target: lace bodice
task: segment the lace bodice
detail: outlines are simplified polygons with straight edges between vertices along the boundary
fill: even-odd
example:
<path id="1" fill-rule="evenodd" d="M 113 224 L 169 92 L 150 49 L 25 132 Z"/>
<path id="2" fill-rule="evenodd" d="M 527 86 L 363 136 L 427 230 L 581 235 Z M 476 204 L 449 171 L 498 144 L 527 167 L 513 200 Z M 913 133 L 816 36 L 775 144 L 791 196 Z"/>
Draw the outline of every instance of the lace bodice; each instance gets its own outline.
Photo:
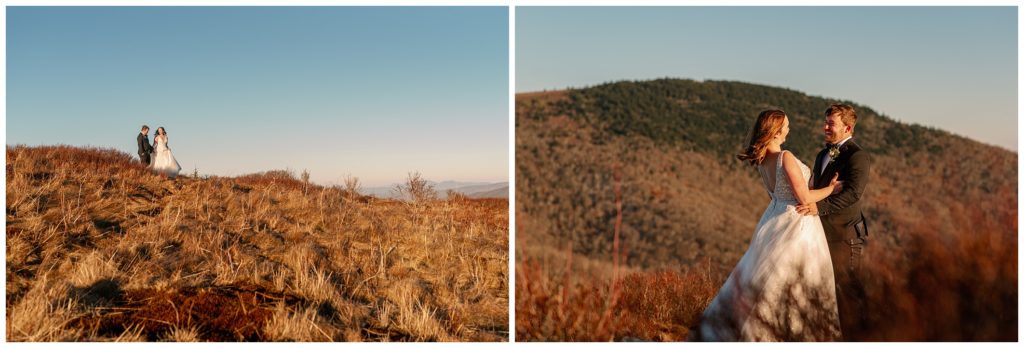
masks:
<path id="1" fill-rule="evenodd" d="M 154 140 L 154 148 L 158 151 L 162 151 L 168 149 L 167 145 L 167 141 L 166 137 L 157 136 Z"/>
<path id="2" fill-rule="evenodd" d="M 776 162 L 775 175 L 774 192 L 771 191 L 771 185 L 768 185 L 768 177 L 763 167 L 759 166 L 759 170 L 766 189 L 774 200 L 782 202 L 791 203 L 796 202 L 794 190 L 789 181 L 783 168 L 782 162 L 782 154 L 788 151 L 783 150 Z M 803 176 L 799 182 L 809 182 L 809 178 L 811 173 L 810 169 L 798 159 L 796 160 Z"/>

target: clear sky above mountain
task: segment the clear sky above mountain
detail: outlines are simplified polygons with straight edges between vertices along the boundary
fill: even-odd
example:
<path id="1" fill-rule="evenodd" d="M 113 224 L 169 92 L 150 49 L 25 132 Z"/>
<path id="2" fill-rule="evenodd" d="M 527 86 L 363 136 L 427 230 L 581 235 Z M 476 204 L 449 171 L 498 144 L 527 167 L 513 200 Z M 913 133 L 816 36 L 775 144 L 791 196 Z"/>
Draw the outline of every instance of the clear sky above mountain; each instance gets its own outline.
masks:
<path id="1" fill-rule="evenodd" d="M 516 7 L 516 92 L 523 92 L 581 87 L 617 80 L 640 80 L 667 77 L 742 81 L 790 88 L 813 95 L 850 100 L 869 106 L 886 115 L 902 121 L 932 126 L 1017 151 L 1018 23 L 1016 7 L 574 7 Z"/>
<path id="2" fill-rule="evenodd" d="M 172 150 L 186 173 L 233 175 L 276 169 L 308 170 L 316 183 L 336 183 L 348 173 L 358 177 L 367 185 L 385 185 L 403 180 L 409 171 L 420 171 L 427 180 L 508 181 L 508 9 L 499 7 L 7 7 L 7 144 L 62 144 L 111 147 L 135 154 L 135 136 L 142 124 L 166 127 Z"/>

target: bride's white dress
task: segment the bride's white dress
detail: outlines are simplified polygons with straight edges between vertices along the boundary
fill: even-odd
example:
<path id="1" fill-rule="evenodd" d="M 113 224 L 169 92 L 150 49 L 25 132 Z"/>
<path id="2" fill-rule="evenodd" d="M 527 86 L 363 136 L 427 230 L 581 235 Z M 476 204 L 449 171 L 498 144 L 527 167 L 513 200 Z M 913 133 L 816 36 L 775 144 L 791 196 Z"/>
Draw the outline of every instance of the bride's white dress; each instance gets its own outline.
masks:
<path id="1" fill-rule="evenodd" d="M 820 219 L 815 216 L 805 216 L 796 212 L 795 207 L 798 203 L 782 165 L 781 153 L 776 161 L 774 193 L 764 169 L 759 166 L 761 177 L 772 199 L 756 227 L 748 249 L 703 314 L 695 337 L 705 341 L 827 341 L 839 339 L 840 334 L 833 271 L 828 246 Z M 810 178 L 810 169 L 797 159 L 804 179 Z"/>
<path id="2" fill-rule="evenodd" d="M 165 137 L 156 137 L 154 141 L 155 142 L 154 151 L 154 158 L 150 168 L 155 174 L 163 173 L 172 178 L 176 176 L 181 169 L 179 164 L 174 157 L 171 151 L 167 145 L 167 141 Z"/>

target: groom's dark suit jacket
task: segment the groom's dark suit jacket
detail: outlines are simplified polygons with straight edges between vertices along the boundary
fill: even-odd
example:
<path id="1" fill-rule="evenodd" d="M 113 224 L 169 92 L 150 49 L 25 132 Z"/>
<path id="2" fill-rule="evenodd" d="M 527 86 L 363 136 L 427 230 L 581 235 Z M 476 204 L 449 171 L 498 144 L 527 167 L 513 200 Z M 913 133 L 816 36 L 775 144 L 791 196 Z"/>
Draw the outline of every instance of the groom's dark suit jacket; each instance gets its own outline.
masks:
<path id="1" fill-rule="evenodd" d="M 139 155 L 148 154 L 152 152 L 152 146 L 148 140 L 148 136 L 144 135 L 140 132 L 137 137 L 138 149 Z"/>
<path id="2" fill-rule="evenodd" d="M 862 198 L 868 182 L 870 167 L 870 157 L 852 138 L 839 147 L 840 154 L 831 163 L 822 163 L 824 157 L 828 151 L 824 149 L 817 154 L 813 171 L 813 188 L 817 189 L 827 186 L 834 174 L 839 173 L 838 180 L 843 181 L 843 190 L 838 194 L 830 196 L 818 202 L 817 206 L 826 235 L 827 240 L 831 242 L 852 239 L 858 237 L 866 238 L 868 230 L 862 211 Z M 821 166 L 825 166 L 824 172 L 821 172 Z"/>

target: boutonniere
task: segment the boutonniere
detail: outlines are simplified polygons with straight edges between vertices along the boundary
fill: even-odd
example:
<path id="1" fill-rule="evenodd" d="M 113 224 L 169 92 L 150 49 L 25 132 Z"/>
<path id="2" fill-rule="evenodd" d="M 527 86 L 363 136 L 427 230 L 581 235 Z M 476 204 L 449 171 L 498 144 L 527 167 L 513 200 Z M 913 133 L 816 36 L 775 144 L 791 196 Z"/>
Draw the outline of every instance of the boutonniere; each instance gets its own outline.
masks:
<path id="1" fill-rule="evenodd" d="M 835 146 L 830 148 L 828 153 L 830 157 L 829 164 L 830 164 L 836 160 L 840 153 L 839 147 Z"/>

